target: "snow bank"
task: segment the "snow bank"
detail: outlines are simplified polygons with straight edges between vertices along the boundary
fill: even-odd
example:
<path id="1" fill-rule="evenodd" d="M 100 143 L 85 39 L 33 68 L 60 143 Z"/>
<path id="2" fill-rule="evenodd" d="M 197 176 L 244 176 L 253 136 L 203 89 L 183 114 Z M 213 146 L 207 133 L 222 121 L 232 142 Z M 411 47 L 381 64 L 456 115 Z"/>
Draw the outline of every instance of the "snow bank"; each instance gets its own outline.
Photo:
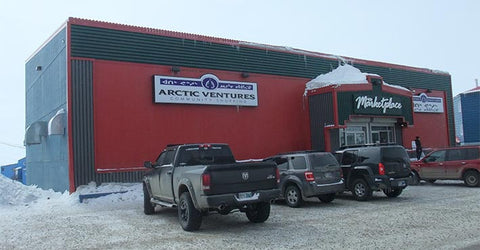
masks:
<path id="1" fill-rule="evenodd" d="M 77 191 L 71 194 L 67 191 L 63 193 L 55 192 L 52 190 L 44 190 L 33 185 L 31 186 L 26 186 L 19 182 L 10 179 L 0 174 L 0 207 L 31 206 L 33 205 L 47 208 L 53 205 L 61 205 L 72 206 L 80 204 L 79 199 L 79 194 L 109 193 L 113 193 L 109 195 L 93 199 L 88 199 L 84 200 L 85 204 L 99 205 L 127 201 L 141 202 L 143 196 L 141 183 L 108 183 L 97 186 L 93 182 L 88 185 L 78 187 Z"/>
<path id="2" fill-rule="evenodd" d="M 367 75 L 381 77 L 376 74 L 367 73 L 363 73 L 357 68 L 349 64 L 345 64 L 341 65 L 332 71 L 328 73 L 320 75 L 315 78 L 307 83 L 304 95 L 310 90 L 316 89 L 332 85 L 353 84 L 368 84 Z M 384 82 L 385 85 L 403 90 L 410 91 L 406 88 L 396 85 L 389 84 Z"/>
<path id="3" fill-rule="evenodd" d="M 11 205 L 15 206 L 20 205 L 24 205 L 26 206 L 33 203 L 44 200 L 48 200 L 52 198 L 57 198 L 62 196 L 62 194 L 51 190 L 43 190 L 34 186 L 26 186 L 21 183 L 17 181 L 12 180 L 0 174 L 0 206 L 4 206 Z"/>

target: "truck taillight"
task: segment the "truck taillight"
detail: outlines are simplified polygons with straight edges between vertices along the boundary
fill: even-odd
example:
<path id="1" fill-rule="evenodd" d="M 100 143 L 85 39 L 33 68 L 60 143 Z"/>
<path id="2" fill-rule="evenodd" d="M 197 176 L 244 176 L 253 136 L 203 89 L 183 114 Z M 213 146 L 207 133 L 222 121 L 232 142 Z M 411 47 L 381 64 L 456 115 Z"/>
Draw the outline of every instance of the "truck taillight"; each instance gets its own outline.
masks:
<path id="1" fill-rule="evenodd" d="M 315 181 L 314 175 L 313 172 L 309 171 L 307 171 L 303 174 L 305 174 L 306 181 Z"/>
<path id="2" fill-rule="evenodd" d="M 280 175 L 279 170 L 280 169 L 276 168 L 276 179 L 277 183 L 280 183 Z"/>
<path id="3" fill-rule="evenodd" d="M 385 175 L 385 167 L 383 163 L 379 163 L 378 166 L 378 170 L 380 175 Z"/>
<path id="4" fill-rule="evenodd" d="M 201 144 L 200 143 L 199 148 L 205 149 L 207 149 L 211 148 L 211 144 Z"/>
<path id="5" fill-rule="evenodd" d="M 209 173 L 205 173 L 201 175 L 202 179 L 202 190 L 205 191 L 209 191 L 210 189 L 211 181 L 211 177 Z"/>

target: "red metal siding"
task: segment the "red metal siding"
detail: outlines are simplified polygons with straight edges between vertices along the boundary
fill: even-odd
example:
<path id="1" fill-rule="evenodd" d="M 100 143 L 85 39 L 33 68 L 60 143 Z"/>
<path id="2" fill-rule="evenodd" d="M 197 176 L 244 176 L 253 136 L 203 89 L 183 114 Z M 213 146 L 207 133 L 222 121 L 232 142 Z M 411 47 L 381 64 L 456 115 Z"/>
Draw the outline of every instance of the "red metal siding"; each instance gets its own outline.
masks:
<path id="1" fill-rule="evenodd" d="M 237 159 L 261 158 L 283 151 L 309 149 L 308 111 L 304 105 L 303 92 L 308 79 L 252 74 L 246 79 L 241 79 L 241 73 L 220 71 L 182 68 L 176 76 L 197 78 L 207 73 L 213 74 L 223 80 L 257 82 L 259 107 L 245 107 L 177 104 L 155 104 L 152 100 L 153 75 L 173 75 L 170 66 L 160 66 L 95 60 L 94 65 L 94 122 L 95 144 L 95 168 L 99 171 L 118 171 L 142 166 L 144 160 L 154 160 L 160 151 L 166 144 L 200 142 L 224 142 L 230 144 Z"/>
<path id="2" fill-rule="evenodd" d="M 444 113 L 418 113 L 414 112 L 413 115 L 414 125 L 407 128 L 403 130 L 403 137 L 404 147 L 411 148 L 411 143 L 415 138 L 416 136 L 420 136 L 423 148 L 446 147 L 450 145 L 449 138 L 447 116 L 448 118 L 446 103 L 446 96 L 444 91 L 436 91 L 434 90 L 427 94 L 433 97 L 439 97 L 443 98 L 444 102 Z M 421 89 L 416 89 L 416 92 L 419 93 L 426 91 Z"/>

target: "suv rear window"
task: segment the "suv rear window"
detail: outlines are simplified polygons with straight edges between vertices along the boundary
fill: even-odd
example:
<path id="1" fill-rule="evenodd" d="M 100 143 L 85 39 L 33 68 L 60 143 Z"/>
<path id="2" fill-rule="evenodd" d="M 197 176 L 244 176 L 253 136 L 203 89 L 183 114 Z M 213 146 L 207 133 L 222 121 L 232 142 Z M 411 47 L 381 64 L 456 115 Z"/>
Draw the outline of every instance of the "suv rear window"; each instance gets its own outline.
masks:
<path id="1" fill-rule="evenodd" d="M 403 158 L 401 159 L 409 158 L 404 148 L 398 147 L 385 147 L 381 149 L 382 151 L 382 161 L 388 161 L 392 159 L 396 159 Z"/>
<path id="2" fill-rule="evenodd" d="M 329 153 L 320 154 L 316 153 L 318 154 L 313 154 L 309 155 L 309 159 L 314 170 L 315 169 L 320 169 L 325 166 L 338 166 L 338 162 L 337 161 L 333 155 Z"/>

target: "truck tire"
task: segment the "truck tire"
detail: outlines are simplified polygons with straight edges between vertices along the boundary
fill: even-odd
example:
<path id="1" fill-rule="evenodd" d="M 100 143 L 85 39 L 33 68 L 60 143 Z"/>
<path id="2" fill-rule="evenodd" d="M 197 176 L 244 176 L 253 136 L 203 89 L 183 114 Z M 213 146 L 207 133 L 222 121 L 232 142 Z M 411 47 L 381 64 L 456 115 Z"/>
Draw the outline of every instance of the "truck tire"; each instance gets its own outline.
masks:
<path id="1" fill-rule="evenodd" d="M 324 203 L 328 203 L 332 202 L 335 198 L 336 193 L 330 193 L 332 194 L 327 194 L 318 196 L 319 200 Z"/>
<path id="2" fill-rule="evenodd" d="M 178 214 L 179 222 L 182 227 L 185 231 L 195 231 L 199 229 L 201 225 L 202 220 L 202 216 L 201 212 L 196 209 L 188 192 L 183 192 L 180 197 L 178 208 Z"/>
<path id="3" fill-rule="evenodd" d="M 402 188 L 397 188 L 399 189 L 393 189 L 389 190 L 385 189 L 382 191 L 386 194 L 385 195 L 391 198 L 397 197 L 401 194 L 403 190 Z"/>
<path id="4" fill-rule="evenodd" d="M 354 180 L 352 184 L 352 193 L 355 199 L 359 201 L 365 201 L 369 200 L 372 196 L 372 191 L 370 187 L 366 181 L 362 178 L 358 178 Z"/>
<path id="5" fill-rule="evenodd" d="M 285 200 L 288 206 L 296 208 L 296 207 L 300 207 L 303 203 L 302 195 L 300 190 L 299 189 L 295 184 L 292 184 L 288 186 L 287 187 L 284 194 Z"/>
<path id="6" fill-rule="evenodd" d="M 464 182 L 466 186 L 471 187 L 475 187 L 479 185 L 479 176 L 477 172 L 472 170 L 468 170 L 470 171 L 465 172 L 464 177 Z"/>
<path id="7" fill-rule="evenodd" d="M 257 223 L 261 223 L 265 222 L 268 218 L 270 213 L 270 203 L 266 202 L 260 202 L 262 203 L 258 203 L 251 205 L 251 208 L 250 208 L 246 211 L 246 215 L 250 222 Z"/>
<path id="8" fill-rule="evenodd" d="M 150 215 L 155 213 L 155 205 L 153 205 L 150 201 L 151 198 L 145 183 L 143 185 L 144 204 L 144 212 L 146 215 Z"/>

